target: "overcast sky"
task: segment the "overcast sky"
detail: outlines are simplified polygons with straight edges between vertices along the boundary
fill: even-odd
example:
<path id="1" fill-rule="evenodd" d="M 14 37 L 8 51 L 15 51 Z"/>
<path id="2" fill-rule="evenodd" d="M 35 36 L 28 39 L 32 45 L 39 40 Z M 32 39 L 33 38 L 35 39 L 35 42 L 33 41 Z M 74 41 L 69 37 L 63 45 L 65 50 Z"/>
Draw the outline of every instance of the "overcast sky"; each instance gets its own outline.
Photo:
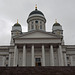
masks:
<path id="1" fill-rule="evenodd" d="M 37 4 L 39 10 L 43 12 L 47 21 L 46 24 L 46 31 L 51 32 L 52 30 L 52 26 L 54 23 L 56 18 L 58 22 L 59 23 L 61 24 L 64 31 L 64 36 L 65 44 L 70 45 L 75 45 L 75 0 L 0 0 L 0 45 L 9 45 L 10 43 L 11 35 L 11 31 L 12 27 L 17 21 L 17 19 L 19 19 L 19 23 L 20 23 L 22 27 L 22 31 L 25 32 L 27 31 L 27 23 L 26 21 L 28 17 L 29 13 L 35 9 L 35 4 Z"/>

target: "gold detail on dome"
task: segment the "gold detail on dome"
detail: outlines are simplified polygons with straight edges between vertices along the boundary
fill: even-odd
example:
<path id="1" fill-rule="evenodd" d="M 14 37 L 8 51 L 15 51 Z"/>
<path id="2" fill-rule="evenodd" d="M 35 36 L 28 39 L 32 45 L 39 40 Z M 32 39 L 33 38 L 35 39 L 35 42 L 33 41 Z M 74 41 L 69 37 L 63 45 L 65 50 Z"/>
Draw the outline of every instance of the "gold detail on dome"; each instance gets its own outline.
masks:
<path id="1" fill-rule="evenodd" d="M 17 25 L 18 23 L 18 18 L 17 20 Z"/>
<path id="2" fill-rule="evenodd" d="M 57 19 L 55 19 L 55 23 L 57 23 Z"/>
<path id="3" fill-rule="evenodd" d="M 37 9 L 37 3 L 35 6 L 35 9 Z"/>

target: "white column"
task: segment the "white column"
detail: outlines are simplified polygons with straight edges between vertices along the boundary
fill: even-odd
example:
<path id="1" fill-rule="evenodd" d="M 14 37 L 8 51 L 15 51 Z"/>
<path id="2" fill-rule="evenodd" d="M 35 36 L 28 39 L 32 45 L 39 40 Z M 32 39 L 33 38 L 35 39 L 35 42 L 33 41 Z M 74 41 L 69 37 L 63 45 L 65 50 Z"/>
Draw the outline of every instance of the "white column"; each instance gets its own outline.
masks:
<path id="1" fill-rule="evenodd" d="M 58 49 L 59 53 L 58 51 L 59 57 L 59 66 L 64 66 L 63 62 L 63 58 L 62 49 L 61 45 L 59 45 L 59 51 Z"/>
<path id="2" fill-rule="evenodd" d="M 23 49 L 23 66 L 26 66 L 26 46 L 24 44 Z"/>
<path id="3" fill-rule="evenodd" d="M 19 60 L 18 55 L 18 47 L 17 49 L 16 60 L 16 65 L 20 66 L 19 65 L 19 63 L 18 58 Z"/>
<path id="4" fill-rule="evenodd" d="M 44 45 L 42 45 L 42 66 L 45 66 L 45 52 Z"/>
<path id="5" fill-rule="evenodd" d="M 17 58 L 16 60 L 17 54 L 17 46 L 15 46 L 14 51 L 14 61 L 13 66 L 17 66 Z"/>
<path id="6" fill-rule="evenodd" d="M 50 66 L 54 66 L 54 55 L 53 50 L 53 46 L 51 44 L 50 49 Z"/>
<path id="7" fill-rule="evenodd" d="M 3 61 L 2 66 L 5 66 L 5 56 L 3 56 Z"/>
<path id="8" fill-rule="evenodd" d="M 10 66 L 11 60 L 11 54 L 9 52 L 9 61 L 8 66 Z"/>
<path id="9" fill-rule="evenodd" d="M 34 45 L 32 45 L 32 51 L 31 49 L 32 57 L 32 66 L 35 66 L 34 54 Z"/>
<path id="10" fill-rule="evenodd" d="M 66 52 L 64 52 L 64 65 L 67 66 L 67 61 L 66 56 Z"/>
<path id="11" fill-rule="evenodd" d="M 71 66 L 73 66 L 73 58 L 71 54 L 70 56 Z"/>

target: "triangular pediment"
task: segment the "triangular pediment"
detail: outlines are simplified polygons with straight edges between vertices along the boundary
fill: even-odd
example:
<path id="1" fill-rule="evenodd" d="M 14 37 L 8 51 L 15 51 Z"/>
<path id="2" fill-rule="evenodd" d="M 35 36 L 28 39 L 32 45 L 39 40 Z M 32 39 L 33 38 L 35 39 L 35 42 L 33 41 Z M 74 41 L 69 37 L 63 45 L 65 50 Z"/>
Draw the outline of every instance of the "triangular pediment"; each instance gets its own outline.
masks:
<path id="1" fill-rule="evenodd" d="M 51 33 L 42 31 L 36 31 L 32 32 L 28 32 L 17 37 L 18 38 L 59 38 L 59 37 Z"/>

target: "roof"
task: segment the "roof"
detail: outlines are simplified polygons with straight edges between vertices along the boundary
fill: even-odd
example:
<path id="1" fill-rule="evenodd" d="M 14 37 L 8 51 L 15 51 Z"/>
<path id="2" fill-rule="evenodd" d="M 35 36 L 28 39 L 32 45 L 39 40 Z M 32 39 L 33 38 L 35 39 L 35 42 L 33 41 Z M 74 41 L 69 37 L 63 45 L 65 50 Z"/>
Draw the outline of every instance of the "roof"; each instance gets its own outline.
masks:
<path id="1" fill-rule="evenodd" d="M 15 36 L 13 38 L 20 38 L 22 37 L 25 36 L 24 38 L 26 38 L 26 35 L 30 35 L 31 34 L 37 33 L 38 31 L 40 33 L 46 34 L 46 36 L 48 36 L 48 38 L 51 38 L 49 36 L 54 36 L 54 38 L 62 38 L 62 36 L 59 35 L 57 35 L 50 32 L 42 31 L 41 30 L 33 30 L 34 31 L 27 32 L 17 36 Z M 50 35 L 48 36 L 48 35 Z M 37 37 L 37 36 L 36 37 Z M 39 36 L 38 36 L 39 37 Z M 30 38 L 30 37 L 29 38 Z M 47 38 L 47 37 L 46 37 Z M 52 38 L 53 38 L 53 37 Z"/>
<path id="2" fill-rule="evenodd" d="M 58 23 L 54 23 L 53 26 L 62 26 Z"/>
<path id="3" fill-rule="evenodd" d="M 56 66 L 58 67 L 0 67 L 0 75 L 75 75 L 75 67 L 68 67 L 64 66 L 66 67 L 62 67 Z"/>
<path id="4" fill-rule="evenodd" d="M 15 26 L 22 26 L 18 23 L 17 23 L 15 24 L 13 25 Z"/>
<path id="5" fill-rule="evenodd" d="M 40 11 L 36 9 L 30 13 L 29 16 L 33 15 L 34 14 L 39 14 L 43 16 L 45 15 Z"/>

